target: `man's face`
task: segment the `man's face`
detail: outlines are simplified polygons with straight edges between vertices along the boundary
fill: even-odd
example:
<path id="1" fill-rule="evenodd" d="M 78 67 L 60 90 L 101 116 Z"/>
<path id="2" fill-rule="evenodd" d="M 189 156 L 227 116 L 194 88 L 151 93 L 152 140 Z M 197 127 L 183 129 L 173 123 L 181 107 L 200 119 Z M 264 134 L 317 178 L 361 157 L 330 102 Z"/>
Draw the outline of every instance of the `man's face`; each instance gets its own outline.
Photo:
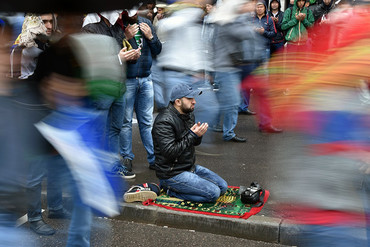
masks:
<path id="1" fill-rule="evenodd" d="M 256 11 L 257 15 L 263 15 L 265 12 L 265 6 L 262 4 L 260 4 L 256 6 Z"/>
<path id="2" fill-rule="evenodd" d="M 181 103 L 180 108 L 182 112 L 186 114 L 194 111 L 195 104 L 196 102 L 194 98 L 188 98 L 184 97 L 180 99 Z"/>
<path id="3" fill-rule="evenodd" d="M 324 4 L 328 6 L 330 5 L 331 1 L 332 0 L 323 0 Z"/>
<path id="4" fill-rule="evenodd" d="M 46 33 L 49 37 L 52 33 L 53 29 L 53 19 L 52 14 L 43 14 L 45 15 L 41 15 L 41 18 L 47 30 Z"/>
<path id="5" fill-rule="evenodd" d="M 299 9 L 303 8 L 305 4 L 305 0 L 298 0 L 297 3 L 297 5 Z"/>
<path id="6" fill-rule="evenodd" d="M 279 3 L 276 1 L 272 1 L 271 4 L 271 9 L 274 10 L 278 10 L 279 7 Z"/>

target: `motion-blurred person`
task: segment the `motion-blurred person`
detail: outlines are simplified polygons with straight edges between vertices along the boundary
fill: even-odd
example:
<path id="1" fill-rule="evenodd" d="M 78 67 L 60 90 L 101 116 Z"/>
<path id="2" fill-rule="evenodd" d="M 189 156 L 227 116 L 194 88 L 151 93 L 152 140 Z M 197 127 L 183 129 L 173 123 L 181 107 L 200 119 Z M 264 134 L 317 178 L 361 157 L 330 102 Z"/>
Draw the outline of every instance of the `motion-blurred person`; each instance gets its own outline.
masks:
<path id="1" fill-rule="evenodd" d="M 63 178 L 59 172 L 60 167 L 62 166 L 60 156 L 56 154 L 52 154 L 53 150 L 50 147 L 43 150 L 40 149 L 38 155 L 35 152 L 33 157 L 29 162 L 27 183 L 28 221 L 31 229 L 38 234 L 43 235 L 51 235 L 55 233 L 54 229 L 43 221 L 41 207 L 41 194 L 43 178 L 47 175 L 47 191 L 48 213 L 48 218 L 70 218 L 70 213 L 63 208 L 62 199 L 62 184 Z M 34 82 L 32 77 L 36 68 L 39 55 L 48 48 L 50 39 L 56 29 L 56 20 L 54 15 L 50 13 L 41 15 L 27 14 L 22 27 L 22 31 L 17 40 L 18 46 L 13 49 L 12 59 L 13 79 L 15 74 L 14 71 L 17 66 L 17 62 L 20 62 L 20 74 L 19 79 L 25 80 L 21 83 L 28 83 L 23 90 L 29 90 L 22 92 L 28 96 L 20 101 L 26 100 L 30 107 L 34 108 L 32 119 L 35 122 L 42 119 L 49 111 L 40 99 L 38 99 L 39 95 L 32 90 L 32 85 Z M 42 142 L 42 138 L 37 132 L 33 125 L 31 127 L 35 142 Z M 21 56 L 20 59 L 14 59 L 14 51 L 16 56 Z"/>
<path id="2" fill-rule="evenodd" d="M 157 56 L 152 56 L 152 65 L 151 72 L 153 84 L 154 96 L 155 108 L 158 109 L 163 109 L 167 106 L 167 102 L 164 101 L 163 93 L 163 89 L 162 85 L 164 80 L 163 73 L 162 69 L 157 65 Z M 158 22 L 163 19 L 167 17 L 166 11 L 167 7 L 167 4 L 161 3 L 156 3 L 157 11 L 158 11 L 154 18 L 153 23 L 156 33 L 157 31 Z M 162 38 L 157 35 L 160 41 L 161 39 Z"/>
<path id="3" fill-rule="evenodd" d="M 351 10 L 350 23 L 339 11 L 337 17 L 331 16 L 325 24 L 316 26 L 312 31 L 321 33 L 320 42 L 315 43 L 314 52 L 311 57 L 319 58 L 316 63 L 309 60 L 299 64 L 300 70 L 295 71 L 291 69 L 291 64 L 298 63 L 295 56 L 285 62 L 290 71 L 282 85 L 291 84 L 291 94 L 282 96 L 277 94 L 275 108 L 278 114 L 284 114 L 287 128 L 300 133 L 301 146 L 296 139 L 289 148 L 291 155 L 287 160 L 282 160 L 278 165 L 283 177 L 279 197 L 290 206 L 288 214 L 301 229 L 299 246 L 369 246 L 369 152 L 370 148 L 369 131 L 369 104 L 362 98 L 360 89 L 370 76 L 369 67 L 369 27 L 362 25 L 370 20 L 369 11 L 369 6 L 362 5 Z M 307 75 L 299 71 L 311 71 Z M 276 78 L 275 85 L 280 78 Z M 322 33 L 321 28 L 327 31 Z M 342 36 L 343 31 L 346 35 Z"/>
<path id="4" fill-rule="evenodd" d="M 9 79 L 6 75 L 10 70 L 9 57 L 9 49 L 13 42 L 11 25 L 4 20 L 4 25 L 0 27 L 0 112 L 1 114 L 0 123 L 2 127 L 0 130 L 0 154 L 1 158 L 0 163 L 0 246 L 18 246 L 22 243 L 26 243 L 27 232 L 16 226 L 16 221 L 27 210 L 27 206 L 24 200 L 26 196 L 25 189 L 27 181 L 28 171 L 30 160 L 33 156 L 37 156 L 44 153 L 48 146 L 44 139 L 35 130 L 33 123 L 37 122 L 43 115 L 43 110 L 36 106 L 28 105 L 28 103 L 33 102 L 33 98 L 25 88 L 23 84 L 21 86 Z M 20 90 L 18 93 L 15 89 Z"/>
<path id="5" fill-rule="evenodd" d="M 198 202 L 215 202 L 219 197 L 227 191 L 227 182 L 217 174 L 202 166 L 195 164 L 195 146 L 200 145 L 202 139 L 208 128 L 208 123 L 196 123 L 193 113 L 196 102 L 195 96 L 201 94 L 201 91 L 193 89 L 185 84 L 179 84 L 173 88 L 171 95 L 170 102 L 167 108 L 159 113 L 155 120 L 152 133 L 154 142 L 156 159 L 155 163 L 156 167 L 156 174 L 160 181 L 160 186 L 166 191 L 169 196 L 177 197 L 184 200 L 188 200 Z"/>
<path id="6" fill-rule="evenodd" d="M 159 1 L 156 5 L 157 12 L 153 20 L 153 26 L 157 28 L 158 22 L 159 21 L 164 18 L 166 17 L 166 10 L 167 4 L 163 3 L 159 3 Z"/>
<path id="7" fill-rule="evenodd" d="M 120 184 L 124 182 L 120 176 L 115 175 L 116 171 L 115 166 L 119 161 L 118 153 L 109 149 L 105 143 L 101 141 L 105 134 L 103 130 L 106 125 L 106 113 L 102 111 L 97 111 L 94 104 L 97 98 L 106 95 L 114 100 L 122 97 L 124 89 L 124 74 L 125 70 L 123 64 L 127 57 L 126 50 L 119 47 L 115 38 L 106 35 L 90 34 L 76 34 L 80 29 L 82 22 L 82 17 L 77 15 L 60 15 L 60 23 L 64 36 L 43 53 L 40 56 L 35 74 L 40 81 L 39 87 L 43 96 L 50 106 L 55 110 L 36 125 L 38 129 L 63 157 L 73 178 L 71 186 L 74 201 L 71 221 L 68 234 L 67 246 L 90 246 L 90 234 L 93 210 L 101 215 L 114 216 L 119 214 L 119 203 L 123 194 L 120 190 Z"/>
<path id="8" fill-rule="evenodd" d="M 210 71 L 210 63 L 204 55 L 205 45 L 201 38 L 201 29 L 202 31 L 201 21 L 204 14 L 204 8 L 206 1 L 188 0 L 177 2 L 167 7 L 171 12 L 170 16 L 160 21 L 158 25 L 158 35 L 163 43 L 163 48 L 161 53 L 158 57 L 158 65 L 163 69 L 164 80 L 162 83 L 164 104 L 168 104 L 170 100 L 170 94 L 173 87 L 179 84 L 186 84 L 194 88 L 202 89 L 203 93 L 203 97 L 199 98 L 194 112 L 196 121 L 204 122 L 208 122 L 210 126 L 214 125 L 219 110 L 217 100 L 209 81 L 205 80 L 204 75 L 204 71 Z"/>
<path id="9" fill-rule="evenodd" d="M 253 93 L 256 98 L 256 107 L 258 110 L 258 127 L 260 132 L 267 133 L 281 133 L 283 130 L 272 125 L 271 108 L 268 98 L 268 73 L 265 69 L 268 65 L 271 53 L 270 50 L 272 39 L 277 36 L 277 30 L 275 26 L 275 23 L 271 17 L 267 14 L 266 5 L 261 2 L 257 2 L 255 11 L 256 15 L 252 21 L 255 27 L 256 32 L 260 35 L 262 48 L 263 48 L 264 52 L 260 58 L 251 64 L 242 67 L 243 83 L 242 90 L 244 99 L 247 99 L 248 101 L 243 100 L 249 104 L 250 92 L 253 89 Z M 258 83 L 249 83 L 249 76 L 257 67 L 263 75 Z"/>
<path id="10" fill-rule="evenodd" d="M 306 0 L 295 0 L 293 7 L 287 9 L 284 13 L 284 17 L 283 21 L 281 25 L 282 30 L 286 31 L 285 39 L 287 42 L 287 51 L 291 52 L 303 50 L 307 50 L 305 46 L 311 45 L 307 43 L 308 39 L 308 34 L 307 29 L 311 27 L 314 23 L 314 17 L 311 10 L 305 7 Z"/>
<path id="11" fill-rule="evenodd" d="M 328 15 L 335 7 L 335 1 L 333 0 L 323 0 L 323 2 L 315 6 L 311 9 L 316 23 L 323 23 L 328 19 Z"/>
<path id="12" fill-rule="evenodd" d="M 276 36 L 271 39 L 270 50 L 271 54 L 276 53 L 274 52 L 278 51 L 283 48 L 285 42 L 284 33 L 281 27 L 284 16 L 284 12 L 282 11 L 281 10 L 281 5 L 280 0 L 274 0 L 270 1 L 270 10 L 267 14 L 271 17 L 275 24 L 276 32 L 277 32 Z"/>
<path id="13" fill-rule="evenodd" d="M 130 61 L 136 61 L 140 56 L 140 49 L 142 48 L 128 50 L 127 48 L 123 48 L 123 43 L 125 36 L 123 28 L 119 23 L 122 17 L 121 15 L 122 11 L 110 11 L 108 12 L 102 12 L 98 14 L 94 13 L 88 14 L 84 21 L 82 31 L 88 33 L 106 35 L 114 38 L 117 42 L 120 48 L 126 49 L 121 53 L 126 55 L 125 60 Z M 124 115 L 124 101 L 123 97 L 114 97 L 105 94 L 97 95 L 97 97 L 94 101 L 97 110 L 105 111 L 107 116 L 106 141 L 111 151 L 118 154 L 120 149 L 120 136 Z M 124 178 L 134 178 L 135 174 L 128 169 L 122 162 L 117 168 L 117 172 Z M 130 46 L 136 45 L 131 41 Z M 124 80 L 126 75 L 123 76 L 122 80 Z"/>
<path id="14" fill-rule="evenodd" d="M 251 24 L 251 18 L 247 16 L 249 22 L 249 26 L 241 14 L 250 13 L 255 9 L 254 3 L 248 1 L 240 0 L 238 1 L 225 1 L 221 6 L 217 8 L 213 14 L 212 20 L 216 25 L 215 31 L 214 52 L 214 65 L 215 75 L 214 82 L 218 89 L 216 94 L 220 105 L 220 115 L 223 121 L 223 140 L 237 142 L 246 142 L 246 138 L 240 137 L 235 134 L 234 129 L 236 126 L 238 118 L 238 108 L 241 101 L 239 88 L 241 80 L 241 73 L 231 55 L 238 49 L 242 49 L 239 45 L 243 40 L 247 40 L 255 36 L 255 31 Z"/>
<path id="15" fill-rule="evenodd" d="M 123 163 L 132 173 L 132 161 L 135 157 L 132 148 L 132 128 L 133 112 L 135 111 L 139 127 L 140 134 L 142 141 L 147 153 L 147 159 L 149 164 L 149 168 L 153 169 L 155 160 L 153 142 L 151 133 L 153 121 L 154 97 L 153 85 L 151 73 L 152 57 L 158 55 L 161 51 L 162 45 L 156 34 L 154 28 L 149 20 L 140 16 L 134 11 L 123 11 L 122 18 L 123 23 L 126 28 L 125 32 L 127 40 L 132 41 L 134 49 L 141 49 L 141 56 L 137 59 L 136 63 L 128 63 L 127 68 L 126 91 L 123 100 L 124 111 L 123 124 L 120 135 L 120 154 L 123 159 Z"/>

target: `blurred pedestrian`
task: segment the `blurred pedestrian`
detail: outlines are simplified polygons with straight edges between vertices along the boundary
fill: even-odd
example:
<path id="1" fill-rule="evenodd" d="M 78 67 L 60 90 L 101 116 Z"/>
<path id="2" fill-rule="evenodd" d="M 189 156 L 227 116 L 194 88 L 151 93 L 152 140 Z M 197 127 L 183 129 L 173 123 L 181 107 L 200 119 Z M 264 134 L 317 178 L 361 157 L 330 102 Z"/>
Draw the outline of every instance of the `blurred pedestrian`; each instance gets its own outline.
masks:
<path id="1" fill-rule="evenodd" d="M 204 54 L 205 44 L 201 38 L 201 33 L 202 29 L 201 22 L 204 14 L 205 0 L 200 1 L 192 0 L 190 1 L 179 1 L 167 7 L 168 11 L 172 13 L 166 18 L 161 20 L 158 25 L 158 35 L 163 43 L 162 51 L 157 60 L 159 67 L 163 69 L 164 80 L 161 85 L 163 94 L 163 106 L 169 103 L 171 91 L 173 87 L 179 84 L 186 84 L 194 88 L 202 89 L 204 95 L 200 98 L 194 112 L 196 121 L 207 122 L 212 126 L 216 121 L 217 116 L 219 109 L 217 100 L 209 81 L 205 77 L 205 71 L 211 71 L 210 62 Z"/>
<path id="2" fill-rule="evenodd" d="M 88 33 L 105 35 L 112 37 L 116 40 L 119 47 L 123 49 L 120 53 L 125 56 L 123 60 L 132 61 L 136 61 L 140 56 L 140 48 L 128 50 L 127 48 L 123 47 L 125 36 L 122 25 L 120 25 L 122 11 L 109 11 L 107 12 L 102 12 L 98 14 L 94 13 L 88 14 L 84 21 L 82 31 Z M 105 94 L 99 94 L 94 101 L 96 109 L 104 111 L 106 115 L 107 123 L 105 138 L 106 145 L 108 146 L 111 151 L 118 154 L 120 149 L 120 136 L 124 114 L 124 102 L 123 95 L 119 97 L 115 97 Z M 132 173 L 121 161 L 121 164 L 117 165 L 117 170 L 120 175 L 125 178 L 134 178 L 136 174 Z M 126 75 L 124 74 L 121 81 L 125 81 Z M 131 40 L 131 47 L 135 45 Z"/>

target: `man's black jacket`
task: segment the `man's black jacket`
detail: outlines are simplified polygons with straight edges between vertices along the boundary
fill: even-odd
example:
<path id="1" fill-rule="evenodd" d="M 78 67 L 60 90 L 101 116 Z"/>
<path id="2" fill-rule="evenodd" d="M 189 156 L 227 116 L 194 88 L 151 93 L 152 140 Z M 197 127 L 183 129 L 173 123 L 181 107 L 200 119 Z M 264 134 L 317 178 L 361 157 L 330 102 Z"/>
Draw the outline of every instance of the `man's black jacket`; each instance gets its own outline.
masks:
<path id="1" fill-rule="evenodd" d="M 200 138 L 189 129 L 194 125 L 195 122 L 193 113 L 185 114 L 180 114 L 172 104 L 170 104 L 166 109 L 159 113 L 154 122 L 152 131 L 155 156 L 155 164 L 156 174 L 159 179 L 167 179 L 175 176 L 185 171 L 193 171 L 195 167 L 195 146 L 200 144 L 202 138 Z"/>

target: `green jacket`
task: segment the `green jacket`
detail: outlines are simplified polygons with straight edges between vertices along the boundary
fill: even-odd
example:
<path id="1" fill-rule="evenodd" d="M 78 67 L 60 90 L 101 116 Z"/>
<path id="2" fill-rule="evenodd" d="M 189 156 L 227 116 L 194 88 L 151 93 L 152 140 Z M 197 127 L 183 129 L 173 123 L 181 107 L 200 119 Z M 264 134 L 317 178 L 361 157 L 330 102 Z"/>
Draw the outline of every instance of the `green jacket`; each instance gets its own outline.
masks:
<path id="1" fill-rule="evenodd" d="M 295 0 L 294 3 L 293 7 L 286 9 L 281 27 L 285 32 L 286 34 L 285 38 L 287 42 L 302 43 L 300 42 L 305 43 L 306 42 L 308 37 L 307 28 L 311 27 L 314 23 L 314 17 L 311 10 L 310 10 L 305 7 L 304 7 L 300 10 L 298 9 L 297 4 L 297 0 Z M 302 21 L 298 21 L 294 16 L 299 13 L 304 13 L 306 14 L 306 18 Z"/>

